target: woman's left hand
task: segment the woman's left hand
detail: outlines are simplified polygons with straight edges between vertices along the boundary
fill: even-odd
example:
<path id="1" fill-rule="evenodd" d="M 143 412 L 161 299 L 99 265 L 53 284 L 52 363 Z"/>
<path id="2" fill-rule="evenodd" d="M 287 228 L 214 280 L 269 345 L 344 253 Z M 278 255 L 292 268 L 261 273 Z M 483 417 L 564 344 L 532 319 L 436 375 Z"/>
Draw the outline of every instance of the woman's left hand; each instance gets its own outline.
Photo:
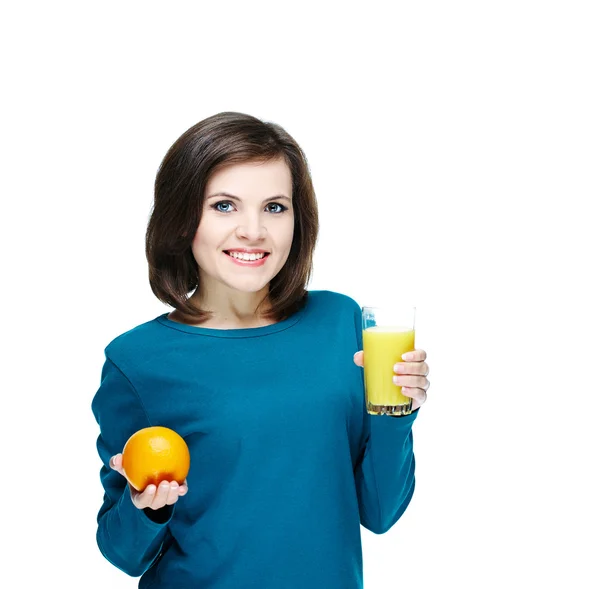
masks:
<path id="1" fill-rule="evenodd" d="M 402 394 L 413 399 L 412 406 L 413 411 L 417 409 L 424 404 L 427 399 L 427 393 L 430 383 L 427 377 L 429 373 L 429 367 L 425 360 L 427 356 L 425 350 L 415 350 L 408 353 L 405 361 L 397 363 L 393 366 L 393 370 L 396 375 L 392 377 L 395 384 L 402 387 Z M 364 355 L 363 351 L 359 351 L 354 356 L 354 363 L 358 366 L 364 367 Z"/>

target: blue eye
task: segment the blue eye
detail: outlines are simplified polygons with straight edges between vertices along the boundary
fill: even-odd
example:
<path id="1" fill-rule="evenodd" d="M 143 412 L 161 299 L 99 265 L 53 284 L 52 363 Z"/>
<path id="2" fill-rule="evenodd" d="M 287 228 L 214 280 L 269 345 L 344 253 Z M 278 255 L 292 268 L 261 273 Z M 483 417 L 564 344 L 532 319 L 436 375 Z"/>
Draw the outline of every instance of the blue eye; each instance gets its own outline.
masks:
<path id="1" fill-rule="evenodd" d="M 271 210 L 270 212 L 277 214 L 283 213 L 284 211 L 288 210 L 287 207 L 284 206 L 278 203 L 271 203 L 266 207 L 276 206 L 274 207 L 279 207 L 279 210 Z"/>
<path id="2" fill-rule="evenodd" d="M 225 210 L 221 208 L 220 209 L 220 205 L 228 205 L 232 206 L 232 203 L 228 201 L 220 201 L 211 206 L 213 207 L 212 208 L 220 212 L 226 213 L 231 211 Z"/>

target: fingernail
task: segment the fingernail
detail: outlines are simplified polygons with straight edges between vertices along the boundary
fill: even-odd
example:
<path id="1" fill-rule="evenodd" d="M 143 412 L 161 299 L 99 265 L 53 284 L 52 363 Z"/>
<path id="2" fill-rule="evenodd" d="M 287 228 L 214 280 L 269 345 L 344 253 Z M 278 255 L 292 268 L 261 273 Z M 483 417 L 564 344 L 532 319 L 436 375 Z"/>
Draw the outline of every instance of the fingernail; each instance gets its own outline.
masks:
<path id="1" fill-rule="evenodd" d="M 400 377 L 398 376 L 393 376 L 393 382 L 396 384 L 400 384 Z"/>
<path id="2" fill-rule="evenodd" d="M 403 368 L 404 364 L 400 363 L 398 363 L 394 365 L 394 371 L 399 372 L 403 372 Z"/>
<path id="3" fill-rule="evenodd" d="M 402 359 L 406 361 L 408 360 L 412 360 L 414 359 L 414 355 L 411 353 L 406 353 L 402 355 Z"/>

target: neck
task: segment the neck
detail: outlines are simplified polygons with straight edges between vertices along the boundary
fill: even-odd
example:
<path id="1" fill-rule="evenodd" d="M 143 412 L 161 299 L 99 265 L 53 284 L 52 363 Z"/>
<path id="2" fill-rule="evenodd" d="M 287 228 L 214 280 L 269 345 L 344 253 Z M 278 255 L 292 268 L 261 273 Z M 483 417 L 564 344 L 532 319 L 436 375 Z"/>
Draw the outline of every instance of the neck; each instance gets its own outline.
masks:
<path id="1" fill-rule="evenodd" d="M 264 299 L 268 292 L 268 286 L 259 292 L 249 293 L 234 291 L 225 292 L 212 289 L 208 292 L 201 293 L 197 291 L 192 295 L 191 299 L 197 307 L 212 313 L 211 317 L 202 324 L 203 326 L 224 329 L 230 329 L 256 327 L 272 324 L 273 320 L 266 314 L 269 307 L 268 297 Z"/>

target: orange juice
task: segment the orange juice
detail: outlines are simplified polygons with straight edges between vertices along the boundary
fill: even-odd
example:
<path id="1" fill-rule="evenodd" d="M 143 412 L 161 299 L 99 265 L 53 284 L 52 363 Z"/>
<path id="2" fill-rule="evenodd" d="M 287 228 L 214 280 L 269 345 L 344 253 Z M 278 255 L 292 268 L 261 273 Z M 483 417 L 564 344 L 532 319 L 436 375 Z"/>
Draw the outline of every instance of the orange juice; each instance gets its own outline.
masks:
<path id="1" fill-rule="evenodd" d="M 414 329 L 389 326 L 374 326 L 363 330 L 364 370 L 365 385 L 367 398 L 367 405 L 382 406 L 390 406 L 407 405 L 411 399 L 402 394 L 401 387 L 393 383 L 392 377 L 396 374 L 393 369 L 395 363 L 403 362 L 401 357 L 403 353 L 414 350 L 415 333 Z M 374 415 L 380 412 L 368 410 Z"/>

